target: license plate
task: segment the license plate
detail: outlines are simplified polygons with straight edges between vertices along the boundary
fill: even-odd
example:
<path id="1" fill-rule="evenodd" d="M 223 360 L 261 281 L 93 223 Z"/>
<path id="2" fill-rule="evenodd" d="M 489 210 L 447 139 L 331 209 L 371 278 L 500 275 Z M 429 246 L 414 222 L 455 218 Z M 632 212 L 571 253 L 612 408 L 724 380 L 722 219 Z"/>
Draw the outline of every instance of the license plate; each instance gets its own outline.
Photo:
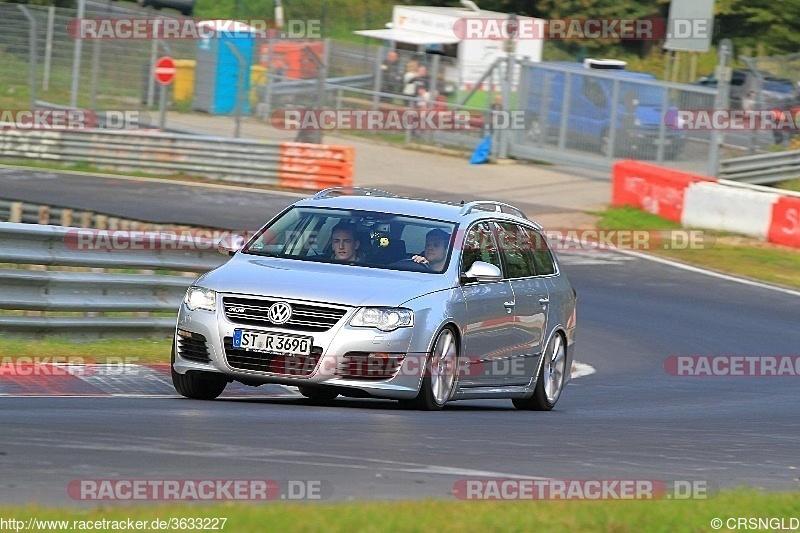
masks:
<path id="1" fill-rule="evenodd" d="M 310 355 L 312 344 L 312 339 L 308 337 L 302 337 L 286 335 L 274 333 L 246 331 L 235 329 L 233 339 L 233 347 L 245 350 L 280 354 L 295 355 Z"/>

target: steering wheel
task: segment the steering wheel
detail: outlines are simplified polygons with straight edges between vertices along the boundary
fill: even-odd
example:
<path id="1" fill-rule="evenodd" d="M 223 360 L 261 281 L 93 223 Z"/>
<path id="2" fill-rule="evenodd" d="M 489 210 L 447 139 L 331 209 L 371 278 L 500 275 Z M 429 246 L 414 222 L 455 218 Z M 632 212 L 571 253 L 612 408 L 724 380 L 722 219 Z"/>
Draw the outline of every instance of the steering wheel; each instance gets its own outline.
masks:
<path id="1" fill-rule="evenodd" d="M 404 267 L 409 266 L 413 266 L 413 271 L 433 271 L 429 263 L 419 263 L 410 258 L 406 258 L 399 260 L 392 263 L 391 266 Z"/>

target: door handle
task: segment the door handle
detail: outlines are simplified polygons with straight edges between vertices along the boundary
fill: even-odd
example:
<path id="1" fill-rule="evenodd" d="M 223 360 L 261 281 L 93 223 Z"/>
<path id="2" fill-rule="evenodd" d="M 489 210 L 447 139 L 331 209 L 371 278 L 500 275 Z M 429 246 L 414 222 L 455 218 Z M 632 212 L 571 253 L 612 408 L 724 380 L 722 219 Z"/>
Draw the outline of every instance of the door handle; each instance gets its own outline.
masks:
<path id="1" fill-rule="evenodd" d="M 515 302 L 513 301 L 508 301 L 503 304 L 509 314 L 510 313 L 512 312 L 514 307 L 515 307 Z"/>
<path id="2" fill-rule="evenodd" d="M 545 305 L 549 303 L 549 301 L 550 301 L 548 296 L 542 296 L 544 297 L 540 297 L 538 300 L 541 305 Z"/>

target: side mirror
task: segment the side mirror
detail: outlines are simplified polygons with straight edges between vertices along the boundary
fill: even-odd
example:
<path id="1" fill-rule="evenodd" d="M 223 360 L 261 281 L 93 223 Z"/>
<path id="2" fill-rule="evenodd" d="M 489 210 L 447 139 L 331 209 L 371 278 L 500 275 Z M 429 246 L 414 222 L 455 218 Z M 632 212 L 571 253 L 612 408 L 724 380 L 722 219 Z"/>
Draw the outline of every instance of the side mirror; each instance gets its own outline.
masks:
<path id="1" fill-rule="evenodd" d="M 245 241 L 245 237 L 237 234 L 230 234 L 219 241 L 218 240 L 217 247 L 218 252 L 224 255 L 232 256 L 243 248 Z"/>
<path id="2" fill-rule="evenodd" d="M 481 261 L 475 261 L 469 269 L 468 271 L 463 274 L 463 277 L 469 280 L 474 280 L 480 282 L 490 282 L 502 280 L 502 273 L 498 267 L 494 265 Z"/>

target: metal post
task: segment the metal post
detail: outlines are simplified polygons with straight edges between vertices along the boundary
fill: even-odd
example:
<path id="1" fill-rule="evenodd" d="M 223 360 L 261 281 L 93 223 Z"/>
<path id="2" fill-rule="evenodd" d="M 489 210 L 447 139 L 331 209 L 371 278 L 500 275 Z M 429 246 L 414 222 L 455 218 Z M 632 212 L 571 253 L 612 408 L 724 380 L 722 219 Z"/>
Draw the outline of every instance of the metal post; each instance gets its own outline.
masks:
<path id="1" fill-rule="evenodd" d="M 274 41 L 270 40 L 267 45 L 266 70 L 267 68 L 264 92 L 264 99 L 262 104 L 263 110 L 262 117 L 265 119 L 269 117 L 272 111 L 271 107 L 273 76 L 273 69 L 271 60 L 273 52 Z"/>
<path id="2" fill-rule="evenodd" d="M 659 120 L 659 128 L 657 152 L 656 157 L 657 162 L 661 163 L 663 160 L 665 155 L 666 137 L 666 120 Z M 669 106 L 669 90 L 664 87 L 662 96 L 660 116 L 666 118 Z M 675 147 L 671 147 L 674 153 L 677 154 Z"/>
<path id="3" fill-rule="evenodd" d="M 101 39 L 95 39 L 93 44 L 92 57 L 90 91 L 90 100 L 89 109 L 95 112 L 96 108 L 97 83 L 100 59 L 101 47 Z"/>
<path id="4" fill-rule="evenodd" d="M 558 146 L 559 150 L 564 150 L 566 146 L 566 140 L 569 123 L 569 112 L 572 78 L 572 73 L 567 72 L 562 103 L 561 120 L 560 119 Z M 546 127 L 547 122 L 545 120 L 545 132 L 547 125 Z"/>
<path id="5" fill-rule="evenodd" d="M 235 127 L 234 134 L 234 138 L 240 138 L 240 130 L 243 99 L 244 86 L 246 73 L 246 60 L 239 50 L 230 42 L 226 42 L 226 44 L 235 56 L 239 65 L 239 74 L 237 82 L 236 103 L 234 111 Z"/>
<path id="6" fill-rule="evenodd" d="M 504 77 L 501 77 L 502 112 L 506 113 L 505 127 L 501 128 L 498 132 L 498 158 L 503 159 L 508 157 L 509 128 L 511 124 L 510 116 L 507 112 L 511 109 L 510 102 L 512 91 L 513 75 L 515 60 L 514 55 L 508 54 L 505 59 L 506 69 Z"/>
<path id="7" fill-rule="evenodd" d="M 530 89 L 531 63 L 526 57 L 521 62 L 519 70 L 520 72 L 517 90 L 517 100 L 515 110 L 525 112 L 525 128 L 528 128 L 528 119 L 530 111 L 528 108 L 528 96 Z M 525 143 L 526 132 L 524 130 L 515 132 L 514 137 L 514 143 Z"/>
<path id="8" fill-rule="evenodd" d="M 167 90 L 169 85 L 161 84 L 159 98 L 159 130 L 164 131 L 166 126 L 166 120 Z M 152 76 L 154 79 L 154 74 Z"/>
<path id="9" fill-rule="evenodd" d="M 74 47 L 71 92 L 70 105 L 72 108 L 76 108 L 78 104 L 78 97 L 81 59 L 82 51 L 82 40 L 79 36 L 75 41 Z M 85 15 L 85 0 L 78 0 L 77 19 L 83 19 Z"/>
<path id="10" fill-rule="evenodd" d="M 151 52 L 148 73 L 148 80 L 147 103 L 148 108 L 153 106 L 154 101 L 155 85 L 154 73 L 153 72 L 157 60 L 158 50 L 158 39 L 153 39 L 151 46 Z"/>
<path id="11" fill-rule="evenodd" d="M 48 9 L 48 15 L 46 39 L 45 49 L 44 66 L 42 90 L 46 92 L 49 88 L 49 83 L 51 63 L 52 50 L 54 27 L 55 6 L 50 6 Z"/>
<path id="12" fill-rule="evenodd" d="M 723 39 L 720 43 L 718 49 L 718 54 L 719 58 L 716 75 L 718 82 L 718 92 L 715 100 L 714 109 L 724 109 L 729 107 L 729 103 L 731 70 L 728 66 L 730 59 L 733 54 L 733 46 L 730 39 Z M 723 140 L 722 132 L 715 129 L 712 131 L 707 170 L 707 175 L 712 176 L 717 176 L 719 172 L 719 156 L 720 146 Z"/>
<path id="13" fill-rule="evenodd" d="M 35 19 L 26 6 L 18 5 L 18 7 L 23 13 L 30 23 L 29 34 L 29 76 L 30 106 L 31 110 L 36 109 L 36 82 L 37 66 L 36 43 L 37 24 Z"/>
<path id="14" fill-rule="evenodd" d="M 547 140 L 549 127 L 549 113 L 552 87 L 554 77 L 552 71 L 546 70 L 544 76 L 544 82 L 539 113 L 537 117 L 539 121 L 540 125 L 541 134 L 535 141 L 537 147 L 542 148 Z"/>
<path id="15" fill-rule="evenodd" d="M 610 122 L 610 130 L 608 134 L 608 153 L 603 155 L 609 158 L 613 158 L 615 153 L 617 126 L 617 119 L 619 108 L 618 99 L 619 101 L 619 88 L 620 82 L 618 78 L 613 81 L 612 95 L 611 98 L 612 102 Z M 601 139 L 601 149 L 602 147 L 602 137 Z"/>
<path id="16" fill-rule="evenodd" d="M 387 53 L 386 47 L 381 47 L 377 56 L 376 57 L 374 72 L 374 76 L 372 109 L 378 109 L 380 100 L 380 94 L 383 82 L 382 57 L 384 61 Z"/>
<path id="17" fill-rule="evenodd" d="M 440 54 L 433 54 L 431 62 L 431 72 L 429 73 L 430 85 L 428 89 L 432 97 L 435 95 L 438 89 L 438 77 L 440 66 Z"/>

